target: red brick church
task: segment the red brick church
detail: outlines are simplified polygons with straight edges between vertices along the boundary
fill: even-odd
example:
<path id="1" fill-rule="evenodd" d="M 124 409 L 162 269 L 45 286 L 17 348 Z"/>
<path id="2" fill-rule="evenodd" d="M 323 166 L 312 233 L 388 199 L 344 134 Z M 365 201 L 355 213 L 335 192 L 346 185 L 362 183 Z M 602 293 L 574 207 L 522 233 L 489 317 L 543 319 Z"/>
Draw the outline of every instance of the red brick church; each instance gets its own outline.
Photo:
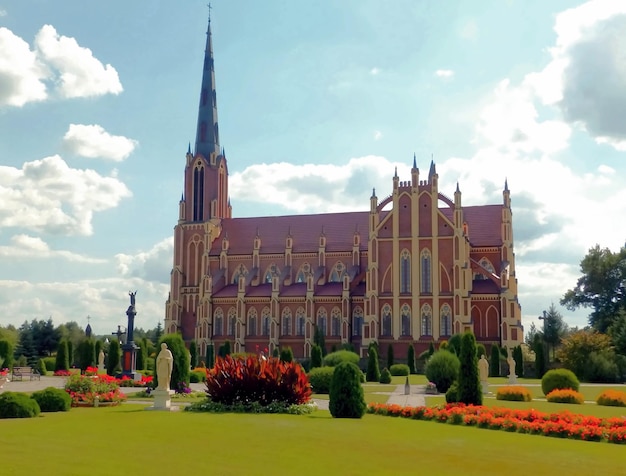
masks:
<path id="1" fill-rule="evenodd" d="M 406 355 L 408 345 L 413 344 L 417 353 L 460 332 L 473 329 L 478 342 L 511 346 L 522 342 L 521 310 L 517 294 L 510 194 L 506 181 L 501 204 L 464 207 L 458 183 L 452 199 L 440 192 L 436 167 L 432 161 L 426 174 L 420 172 L 414 159 L 409 180 L 401 180 L 396 171 L 388 193 L 380 200 L 373 190 L 368 211 L 245 218 L 233 218 L 228 192 L 228 164 L 219 140 L 211 30 L 208 24 L 195 147 L 186 154 L 183 195 L 179 205 L 179 218 L 174 230 L 174 252 L 170 294 L 166 304 L 165 332 L 180 331 L 187 342 L 195 340 L 203 356 L 209 343 L 218 346 L 228 339 L 235 353 L 290 346 L 297 358 L 309 357 L 316 327 L 324 333 L 327 346 L 351 343 L 363 356 L 370 341 L 377 341 L 383 350 L 391 343 L 397 356 Z"/>

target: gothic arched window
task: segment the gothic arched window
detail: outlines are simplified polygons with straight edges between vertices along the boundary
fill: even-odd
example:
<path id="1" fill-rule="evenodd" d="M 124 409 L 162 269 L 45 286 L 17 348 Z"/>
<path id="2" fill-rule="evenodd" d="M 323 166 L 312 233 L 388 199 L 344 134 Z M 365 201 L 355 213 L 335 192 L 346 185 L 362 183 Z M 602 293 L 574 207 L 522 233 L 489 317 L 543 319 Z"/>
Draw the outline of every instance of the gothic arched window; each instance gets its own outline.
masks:
<path id="1" fill-rule="evenodd" d="M 384 336 L 391 336 L 392 332 L 392 328 L 391 309 L 389 305 L 385 305 L 382 310 L 382 325 L 381 334 Z"/>
<path id="2" fill-rule="evenodd" d="M 214 313 L 213 331 L 213 335 L 217 336 L 221 336 L 223 331 L 223 316 L 224 316 L 223 312 L 221 308 L 217 308 Z"/>
<path id="3" fill-rule="evenodd" d="M 282 313 L 281 322 L 282 320 L 282 335 L 285 336 L 290 336 L 291 334 L 291 322 L 292 316 L 291 311 L 289 308 L 285 308 Z"/>
<path id="4" fill-rule="evenodd" d="M 443 336 L 450 336 L 452 332 L 452 321 L 450 305 L 449 307 L 446 303 L 444 306 L 442 306 L 440 318 L 440 334 Z"/>
<path id="5" fill-rule="evenodd" d="M 363 316 L 363 310 L 359 307 L 355 307 L 353 311 L 352 322 L 352 336 L 362 336 Z"/>
<path id="6" fill-rule="evenodd" d="M 410 253 L 405 248 L 402 252 L 400 259 L 400 292 L 404 294 L 411 293 L 411 288 L 410 279 L 411 272 Z"/>
<path id="7" fill-rule="evenodd" d="M 421 259 L 420 257 L 421 265 L 421 292 L 425 294 L 432 293 L 431 276 L 431 255 L 429 249 L 424 249 L 421 254 Z"/>
<path id="8" fill-rule="evenodd" d="M 431 307 L 426 303 L 422 308 L 421 315 L 421 336 L 432 336 L 432 312 Z"/>
<path id="9" fill-rule="evenodd" d="M 410 307 L 405 303 L 402 308 L 401 315 L 402 332 L 401 335 L 404 336 L 411 336 L 411 314 Z"/>
<path id="10" fill-rule="evenodd" d="M 331 313 L 331 335 L 334 336 L 340 336 L 341 334 L 341 313 L 339 309 L 334 307 Z"/>

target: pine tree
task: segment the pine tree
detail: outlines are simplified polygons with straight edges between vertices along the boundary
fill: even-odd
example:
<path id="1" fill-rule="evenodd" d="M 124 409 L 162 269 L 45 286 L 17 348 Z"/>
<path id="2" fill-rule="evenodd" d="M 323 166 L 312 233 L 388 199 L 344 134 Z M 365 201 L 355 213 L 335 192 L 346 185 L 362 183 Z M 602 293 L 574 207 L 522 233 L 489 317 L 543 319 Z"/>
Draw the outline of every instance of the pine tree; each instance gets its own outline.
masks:
<path id="1" fill-rule="evenodd" d="M 408 348 L 407 357 L 407 363 L 409 367 L 410 374 L 416 374 L 415 354 L 415 350 L 413 344 L 410 344 Z"/>
<path id="2" fill-rule="evenodd" d="M 538 345 L 535 346 L 535 378 L 542 378 L 546 371 L 546 362 L 545 357 L 544 346 L 541 340 Z"/>
<path id="3" fill-rule="evenodd" d="M 476 340 L 472 332 L 467 332 L 462 335 L 460 354 L 459 358 L 460 362 L 460 367 L 458 379 L 458 401 L 470 405 L 482 405 L 482 393 L 479 379 L 478 362 L 476 354 Z"/>
<path id="4" fill-rule="evenodd" d="M 378 360 L 378 354 L 375 346 L 370 345 L 368 352 L 368 361 L 366 375 L 366 380 L 369 382 L 379 382 L 380 376 L 380 372 Z"/>
<path id="5" fill-rule="evenodd" d="M 500 351 L 497 344 L 493 344 L 491 348 L 490 371 L 490 377 L 500 377 Z"/>

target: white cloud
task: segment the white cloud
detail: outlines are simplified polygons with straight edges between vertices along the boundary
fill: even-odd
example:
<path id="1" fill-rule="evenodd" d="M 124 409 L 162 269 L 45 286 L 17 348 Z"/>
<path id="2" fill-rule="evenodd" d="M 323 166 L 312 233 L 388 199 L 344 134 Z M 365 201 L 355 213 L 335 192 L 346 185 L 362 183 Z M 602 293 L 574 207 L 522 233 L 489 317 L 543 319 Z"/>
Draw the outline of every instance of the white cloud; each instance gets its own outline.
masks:
<path id="1" fill-rule="evenodd" d="M 374 140 L 380 140 L 383 136 L 382 132 L 378 130 L 377 130 L 375 131 L 374 132 Z"/>
<path id="2" fill-rule="evenodd" d="M 138 290 L 136 301 L 138 314 L 135 320 L 135 327 L 153 328 L 164 318 L 164 304 L 169 290 L 169 286 L 136 278 L 108 278 L 67 282 L 57 281 L 36 283 L 23 281 L 7 280 L 0 280 L 0 300 L 3 304 L 3 312 L 0 316 L 0 325 L 18 324 L 24 320 L 52 318 L 55 325 L 70 321 L 75 321 L 84 328 L 87 324 L 87 315 L 91 317 L 90 324 L 97 335 L 110 334 L 120 325 L 126 326 L 126 317 L 124 313 L 128 306 L 128 290 Z"/>
<path id="3" fill-rule="evenodd" d="M 376 75 L 380 73 L 380 69 L 377 67 L 375 67 L 371 69 L 370 72 L 371 75 Z"/>
<path id="4" fill-rule="evenodd" d="M 123 136 L 115 136 L 108 133 L 104 128 L 99 125 L 70 124 L 68 130 L 63 138 L 65 146 L 72 152 L 78 155 L 85 157 L 94 158 L 99 157 L 116 161 L 121 161 L 128 157 L 133 151 L 137 145 L 137 142 Z"/>
<path id="5" fill-rule="evenodd" d="M 626 110 L 626 58 L 623 53 L 626 36 L 626 2 L 618 2 L 611 0 L 594 0 L 561 13 L 556 17 L 555 29 L 557 36 L 556 45 L 551 49 L 552 61 L 540 72 L 528 75 L 526 82 L 546 104 L 553 104 L 558 106 L 566 120 L 586 131 L 599 143 L 606 143 L 621 151 L 626 150 L 626 123 L 623 119 L 622 111 Z"/>
<path id="6" fill-rule="evenodd" d="M 34 237 L 22 234 L 11 236 L 11 246 L 6 246 L 0 245 L 0 256 L 11 259 L 26 259 L 31 260 L 59 258 L 72 262 L 88 263 L 92 264 L 105 263 L 106 260 L 94 258 L 63 250 L 53 250 L 49 248 L 48 244 L 38 237 Z"/>
<path id="7" fill-rule="evenodd" d="M 47 98 L 46 86 L 43 81 L 46 77 L 45 69 L 38 61 L 35 54 L 31 51 L 28 44 L 5 27 L 0 27 L 0 107 L 6 105 L 20 107 L 29 102 L 41 101 Z"/>
<path id="8" fill-rule="evenodd" d="M 123 276 L 128 276 L 151 280 L 165 283 L 169 283 L 169 278 L 172 267 L 173 243 L 173 238 L 166 238 L 153 246 L 150 250 L 133 255 L 120 253 L 115 256 L 118 272 Z"/>
<path id="9" fill-rule="evenodd" d="M 38 232 L 71 235 L 90 235 L 92 231 L 92 213 L 116 207 L 123 198 L 131 197 L 131 193 L 124 183 L 115 178 L 103 176 L 92 170 L 70 168 L 60 156 L 56 155 L 39 160 L 24 163 L 21 169 L 0 165 L 0 227 L 19 227 Z"/>
<path id="10" fill-rule="evenodd" d="M 109 93 L 116 94 L 121 93 L 123 89 L 116 70 L 110 64 L 104 65 L 94 57 L 91 50 L 80 46 L 74 38 L 59 35 L 52 25 L 44 25 L 36 36 L 35 41 L 37 52 L 44 62 L 52 67 L 60 73 L 58 80 L 58 89 L 62 96 L 69 98 L 96 96 Z"/>
<path id="11" fill-rule="evenodd" d="M 435 76 L 436 76 L 443 79 L 450 79 L 454 76 L 455 72 L 453 70 L 445 69 L 440 69 L 435 71 Z"/>

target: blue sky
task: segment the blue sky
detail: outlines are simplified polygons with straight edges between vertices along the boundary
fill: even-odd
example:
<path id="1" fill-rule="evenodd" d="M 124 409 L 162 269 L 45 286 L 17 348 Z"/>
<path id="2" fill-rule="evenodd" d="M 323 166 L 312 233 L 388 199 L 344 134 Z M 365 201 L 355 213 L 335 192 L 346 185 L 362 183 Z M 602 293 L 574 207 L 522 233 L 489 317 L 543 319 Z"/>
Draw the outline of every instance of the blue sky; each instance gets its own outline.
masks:
<path id="1" fill-rule="evenodd" d="M 505 178 L 511 191 L 520 300 L 526 326 L 577 282 L 581 257 L 596 243 L 617 250 L 625 241 L 626 69 L 626 1 L 452 1 L 440 2 L 351 0 L 319 2 L 215 0 L 212 15 L 220 138 L 229 161 L 231 199 L 235 217 L 368 209 L 372 187 L 381 198 L 389 194 L 394 168 L 407 181 L 414 152 L 423 171 L 434 157 L 443 194 L 452 195 L 458 180 L 465 204 L 501 203 Z M 163 319 L 171 266 L 172 231 L 177 219 L 187 145 L 194 142 L 208 8 L 205 1 L 98 2 L 37 0 L 0 0 L 0 304 L 0 325 L 52 317 L 57 324 L 72 319 L 86 326 L 88 314 L 96 333 L 112 332 L 125 318 L 129 290 L 138 290 L 136 327 L 152 328 Z M 587 311 L 561 311 L 571 325 L 585 325 Z"/>

